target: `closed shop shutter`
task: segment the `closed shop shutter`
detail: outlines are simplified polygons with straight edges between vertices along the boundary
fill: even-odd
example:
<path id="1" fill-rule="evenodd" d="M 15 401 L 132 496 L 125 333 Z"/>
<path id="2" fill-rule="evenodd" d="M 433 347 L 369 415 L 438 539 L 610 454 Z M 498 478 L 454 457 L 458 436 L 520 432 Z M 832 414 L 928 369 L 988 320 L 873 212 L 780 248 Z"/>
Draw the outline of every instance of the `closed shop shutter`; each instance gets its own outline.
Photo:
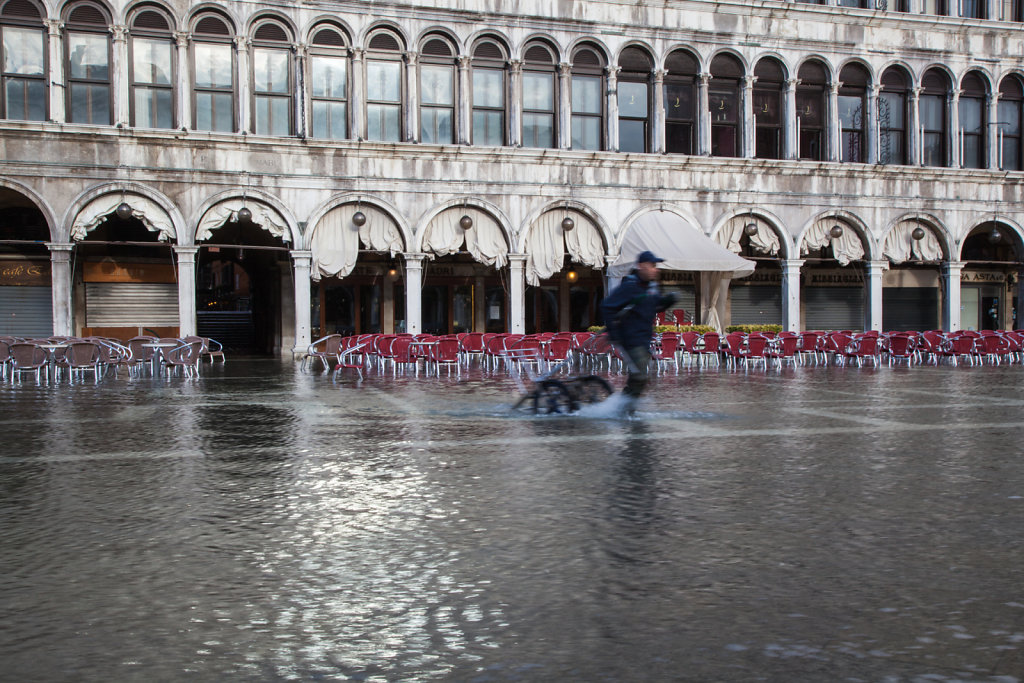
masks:
<path id="1" fill-rule="evenodd" d="M 664 286 L 661 288 L 664 293 L 672 292 L 676 294 L 677 300 L 669 310 L 672 312 L 679 309 L 685 310 L 688 319 L 694 320 L 696 316 L 696 304 L 695 289 L 692 285 L 676 286 Z"/>
<path id="2" fill-rule="evenodd" d="M 162 326 L 179 326 L 178 299 L 178 286 L 173 283 L 156 283 L 90 282 L 86 285 L 86 327 Z"/>
<path id="3" fill-rule="evenodd" d="M 864 287 L 806 287 L 804 291 L 805 330 L 863 330 L 865 325 Z"/>
<path id="4" fill-rule="evenodd" d="M 51 287 L 34 286 L 0 286 L 0 335 L 5 335 L 30 338 L 43 338 L 51 336 L 53 332 Z"/>
<path id="5" fill-rule="evenodd" d="M 885 287 L 883 291 L 883 329 L 894 331 L 920 331 L 937 329 L 939 317 L 939 290 L 934 287 Z"/>
<path id="6" fill-rule="evenodd" d="M 730 320 L 732 325 L 775 324 L 782 324 L 782 309 L 781 288 L 776 286 L 734 286 L 729 289 L 731 310 Z"/>

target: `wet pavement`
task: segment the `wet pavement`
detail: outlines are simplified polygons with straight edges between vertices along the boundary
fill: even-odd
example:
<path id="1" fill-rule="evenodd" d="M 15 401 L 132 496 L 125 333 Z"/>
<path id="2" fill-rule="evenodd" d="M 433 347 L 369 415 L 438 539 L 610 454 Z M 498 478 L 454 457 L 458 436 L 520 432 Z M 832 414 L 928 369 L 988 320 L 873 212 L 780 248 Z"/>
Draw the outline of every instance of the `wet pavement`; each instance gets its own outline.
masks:
<path id="1" fill-rule="evenodd" d="M 121 377 L 59 385 L 0 385 L 0 681 L 336 680 L 341 681 L 1024 681 L 1024 367 L 787 368 L 781 371 L 685 370 L 656 379 L 636 419 L 522 416 L 509 412 L 516 386 L 504 377 L 371 377 L 362 385 L 299 372 L 293 363 L 233 359 L 194 380 Z"/>

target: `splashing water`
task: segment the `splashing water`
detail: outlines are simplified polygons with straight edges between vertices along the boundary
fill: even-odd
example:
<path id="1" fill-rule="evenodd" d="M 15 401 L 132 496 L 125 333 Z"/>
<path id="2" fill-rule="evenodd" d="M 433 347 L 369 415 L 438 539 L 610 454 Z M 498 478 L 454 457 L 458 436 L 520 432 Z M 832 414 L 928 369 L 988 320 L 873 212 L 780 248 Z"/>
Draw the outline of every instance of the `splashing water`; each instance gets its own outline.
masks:
<path id="1" fill-rule="evenodd" d="M 630 411 L 634 409 L 637 402 L 634 398 L 627 396 L 620 392 L 616 392 L 600 403 L 588 404 L 583 405 L 576 414 L 581 417 L 595 419 L 618 419 L 630 416 Z"/>

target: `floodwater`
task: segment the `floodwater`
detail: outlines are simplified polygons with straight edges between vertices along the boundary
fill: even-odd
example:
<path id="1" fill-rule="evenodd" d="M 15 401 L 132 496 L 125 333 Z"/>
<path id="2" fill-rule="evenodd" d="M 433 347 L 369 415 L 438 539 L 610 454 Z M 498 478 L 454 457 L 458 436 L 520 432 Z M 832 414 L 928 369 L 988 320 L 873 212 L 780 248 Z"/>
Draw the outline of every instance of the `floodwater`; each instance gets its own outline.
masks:
<path id="1" fill-rule="evenodd" d="M 275 361 L 231 359 L 194 379 L 113 378 L 38 386 L 33 382 L 0 385 L 0 681 L 655 681 L 1024 681 L 1024 367 L 787 368 L 780 371 L 686 370 L 656 378 L 636 418 L 534 417 L 511 414 L 515 383 L 475 371 L 461 378 L 372 376 L 360 386 Z"/>

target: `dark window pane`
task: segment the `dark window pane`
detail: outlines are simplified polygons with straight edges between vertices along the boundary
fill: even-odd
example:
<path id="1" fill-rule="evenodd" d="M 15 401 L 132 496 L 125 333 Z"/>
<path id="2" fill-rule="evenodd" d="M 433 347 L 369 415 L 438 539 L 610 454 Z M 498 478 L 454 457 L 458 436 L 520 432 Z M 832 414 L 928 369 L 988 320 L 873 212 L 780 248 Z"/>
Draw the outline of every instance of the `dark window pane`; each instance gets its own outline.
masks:
<path id="1" fill-rule="evenodd" d="M 643 153 L 647 151 L 646 142 L 646 122 L 636 120 L 620 119 L 619 126 L 619 150 L 623 152 L 636 153 Z"/>
<path id="2" fill-rule="evenodd" d="M 669 153 L 688 154 L 692 154 L 692 124 L 688 123 L 674 123 L 670 121 L 666 125 L 666 151 Z"/>
<path id="3" fill-rule="evenodd" d="M 758 126 L 756 134 L 756 158 L 777 159 L 781 158 L 780 149 L 780 130 L 777 128 L 771 128 Z"/>
<path id="4" fill-rule="evenodd" d="M 738 156 L 737 131 L 734 126 L 718 125 L 712 125 L 712 156 L 733 157 Z"/>

